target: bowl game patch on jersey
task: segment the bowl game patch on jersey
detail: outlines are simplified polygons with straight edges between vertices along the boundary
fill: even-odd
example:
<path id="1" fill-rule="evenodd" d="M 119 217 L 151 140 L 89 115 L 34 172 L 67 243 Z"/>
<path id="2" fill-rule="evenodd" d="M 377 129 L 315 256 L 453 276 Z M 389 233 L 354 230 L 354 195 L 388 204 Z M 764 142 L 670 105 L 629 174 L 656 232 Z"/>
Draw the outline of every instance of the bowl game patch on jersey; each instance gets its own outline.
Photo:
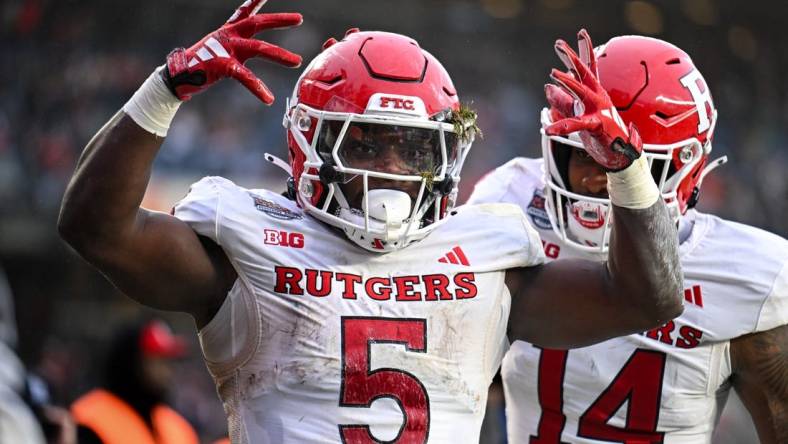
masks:
<path id="1" fill-rule="evenodd" d="M 526 213 L 537 228 L 547 230 L 551 229 L 551 224 L 545 208 L 545 199 L 541 191 L 538 190 L 534 192 L 533 197 L 526 209 Z"/>
<path id="2" fill-rule="evenodd" d="M 261 197 L 252 193 L 248 194 L 253 198 L 254 204 L 256 209 L 267 214 L 272 217 L 283 220 L 303 219 L 303 214 L 296 212 L 276 203 Z"/>

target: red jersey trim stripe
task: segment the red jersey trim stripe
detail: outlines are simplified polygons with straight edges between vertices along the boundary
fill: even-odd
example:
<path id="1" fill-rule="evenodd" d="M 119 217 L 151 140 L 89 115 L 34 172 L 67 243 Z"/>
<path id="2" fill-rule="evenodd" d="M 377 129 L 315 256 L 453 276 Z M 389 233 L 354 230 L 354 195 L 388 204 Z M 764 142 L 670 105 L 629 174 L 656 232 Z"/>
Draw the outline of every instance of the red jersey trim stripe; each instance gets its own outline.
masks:
<path id="1" fill-rule="evenodd" d="M 693 288 L 684 289 L 684 297 L 686 302 L 693 303 L 699 307 L 703 307 L 703 302 L 701 288 L 698 284 L 692 287 Z"/>

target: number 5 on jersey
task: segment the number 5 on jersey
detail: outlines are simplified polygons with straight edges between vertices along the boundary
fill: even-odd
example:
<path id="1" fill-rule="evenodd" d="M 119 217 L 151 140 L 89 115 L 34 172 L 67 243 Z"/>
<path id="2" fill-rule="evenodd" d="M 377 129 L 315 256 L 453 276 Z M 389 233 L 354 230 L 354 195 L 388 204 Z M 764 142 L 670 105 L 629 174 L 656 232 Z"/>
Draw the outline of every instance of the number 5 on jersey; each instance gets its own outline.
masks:
<path id="1" fill-rule="evenodd" d="M 385 397 L 394 399 L 403 411 L 404 421 L 396 437 L 390 442 L 401 444 L 418 444 L 425 443 L 428 437 L 430 417 L 428 396 L 424 385 L 412 374 L 400 369 L 386 368 L 371 370 L 370 353 L 373 344 L 402 344 L 408 352 L 427 353 L 427 338 L 426 319 L 412 319 L 369 317 L 341 317 L 342 345 L 342 375 L 339 404 L 343 407 L 369 408 L 374 400 Z M 382 441 L 372 435 L 369 425 L 361 424 L 339 424 L 339 432 L 343 442 L 354 444 L 378 443 Z"/>

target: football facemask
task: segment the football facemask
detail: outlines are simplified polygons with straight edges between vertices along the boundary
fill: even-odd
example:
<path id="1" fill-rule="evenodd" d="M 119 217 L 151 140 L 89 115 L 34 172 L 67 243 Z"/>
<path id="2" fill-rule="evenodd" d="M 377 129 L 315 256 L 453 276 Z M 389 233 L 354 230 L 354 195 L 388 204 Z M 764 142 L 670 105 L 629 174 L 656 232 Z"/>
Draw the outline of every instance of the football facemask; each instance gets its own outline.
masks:
<path id="1" fill-rule="evenodd" d="M 553 231 L 568 245 L 578 250 L 596 253 L 607 253 L 611 228 L 612 215 L 608 198 L 589 196 L 571 191 L 568 181 L 567 161 L 569 154 L 557 155 L 556 150 L 583 149 L 583 144 L 575 133 L 568 137 L 548 136 L 542 131 L 542 154 L 545 161 L 546 211 L 550 219 Z M 692 138 L 667 145 L 643 144 L 643 155 L 646 159 L 663 198 L 673 219 L 677 222 L 682 213 L 681 201 L 677 197 L 679 188 L 693 171 L 700 171 L 693 183 L 698 189 L 707 174 L 728 160 L 724 156 L 706 164 L 711 147 L 709 140 L 704 145 L 697 139 Z M 543 109 L 541 116 L 543 127 L 552 124 L 549 109 Z M 676 158 L 683 164 L 678 170 L 674 166 Z M 712 122 L 716 122 L 716 111 L 712 118 Z"/>
<path id="2" fill-rule="evenodd" d="M 308 153 L 298 191 L 308 198 L 314 193 L 314 181 L 319 181 L 328 190 L 317 206 L 308 199 L 301 200 L 306 209 L 325 222 L 341 228 L 351 240 L 371 251 L 392 251 L 424 237 L 444 215 L 447 205 L 441 197 L 447 196 L 453 202 L 456 198 L 456 189 L 462 164 L 471 143 L 461 143 L 451 123 L 388 116 L 319 111 L 300 104 L 292 116 L 302 122 L 316 122 L 314 144 L 309 144 L 301 131 L 291 131 L 292 136 L 301 148 Z"/>

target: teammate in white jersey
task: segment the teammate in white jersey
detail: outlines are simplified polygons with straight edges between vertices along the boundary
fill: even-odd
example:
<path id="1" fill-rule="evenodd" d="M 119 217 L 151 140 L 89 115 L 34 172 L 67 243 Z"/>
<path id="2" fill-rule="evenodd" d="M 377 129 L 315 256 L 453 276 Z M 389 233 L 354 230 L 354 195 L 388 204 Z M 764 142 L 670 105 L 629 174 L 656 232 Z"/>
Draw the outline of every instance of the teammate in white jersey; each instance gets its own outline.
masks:
<path id="1" fill-rule="evenodd" d="M 688 55 L 665 41 L 635 36 L 616 37 L 597 49 L 599 83 L 611 96 L 625 124 L 634 124 L 642 135 L 645 151 L 664 198 L 677 217 L 686 306 L 684 314 L 659 328 L 570 351 L 548 349 L 517 340 L 504 358 L 503 367 L 509 442 L 551 444 L 563 443 L 634 442 L 708 443 L 731 386 L 735 388 L 751 413 L 762 443 L 788 443 L 788 308 L 788 241 L 770 233 L 693 210 L 703 177 L 722 161 L 708 163 L 716 112 L 706 83 Z M 548 260 L 568 258 L 605 259 L 608 243 L 606 237 L 610 218 L 606 176 L 600 166 L 586 154 L 580 138 L 549 136 L 550 126 L 573 108 L 574 99 L 555 89 L 551 92 L 553 107 L 543 111 L 543 159 L 516 158 L 495 170 L 478 184 L 469 202 L 507 202 L 519 205 L 540 234 Z"/>
<path id="2" fill-rule="evenodd" d="M 170 216 L 139 208 L 152 163 L 179 103 L 226 75 L 237 78 L 267 104 L 274 98 L 241 62 L 256 54 L 293 66 L 301 59 L 280 48 L 249 38 L 260 29 L 298 24 L 302 18 L 294 14 L 255 14 L 263 0 L 247 1 L 226 24 L 189 49 L 176 49 L 115 117 L 88 144 L 64 199 L 59 226 L 64 237 L 129 296 L 152 307 L 189 312 L 196 320 L 203 352 L 227 412 L 231 439 L 236 443 L 390 442 L 409 443 L 477 442 L 488 388 L 505 350 L 507 319 L 514 337 L 556 347 L 581 345 L 657 326 L 681 312 L 681 276 L 670 217 L 644 162 L 636 133 L 623 134 L 593 153 L 602 163 L 620 171 L 609 175 L 623 184 L 612 196 L 616 217 L 610 263 L 561 261 L 545 265 L 539 239 L 517 206 L 498 204 L 453 208 L 460 171 L 475 133 L 475 114 L 461 107 L 450 78 L 439 62 L 410 38 L 391 33 L 349 31 L 341 41 L 329 39 L 296 84 L 285 114 L 290 162 L 278 162 L 293 174 L 288 196 L 241 188 L 222 178 L 206 178 L 195 184 Z"/>

